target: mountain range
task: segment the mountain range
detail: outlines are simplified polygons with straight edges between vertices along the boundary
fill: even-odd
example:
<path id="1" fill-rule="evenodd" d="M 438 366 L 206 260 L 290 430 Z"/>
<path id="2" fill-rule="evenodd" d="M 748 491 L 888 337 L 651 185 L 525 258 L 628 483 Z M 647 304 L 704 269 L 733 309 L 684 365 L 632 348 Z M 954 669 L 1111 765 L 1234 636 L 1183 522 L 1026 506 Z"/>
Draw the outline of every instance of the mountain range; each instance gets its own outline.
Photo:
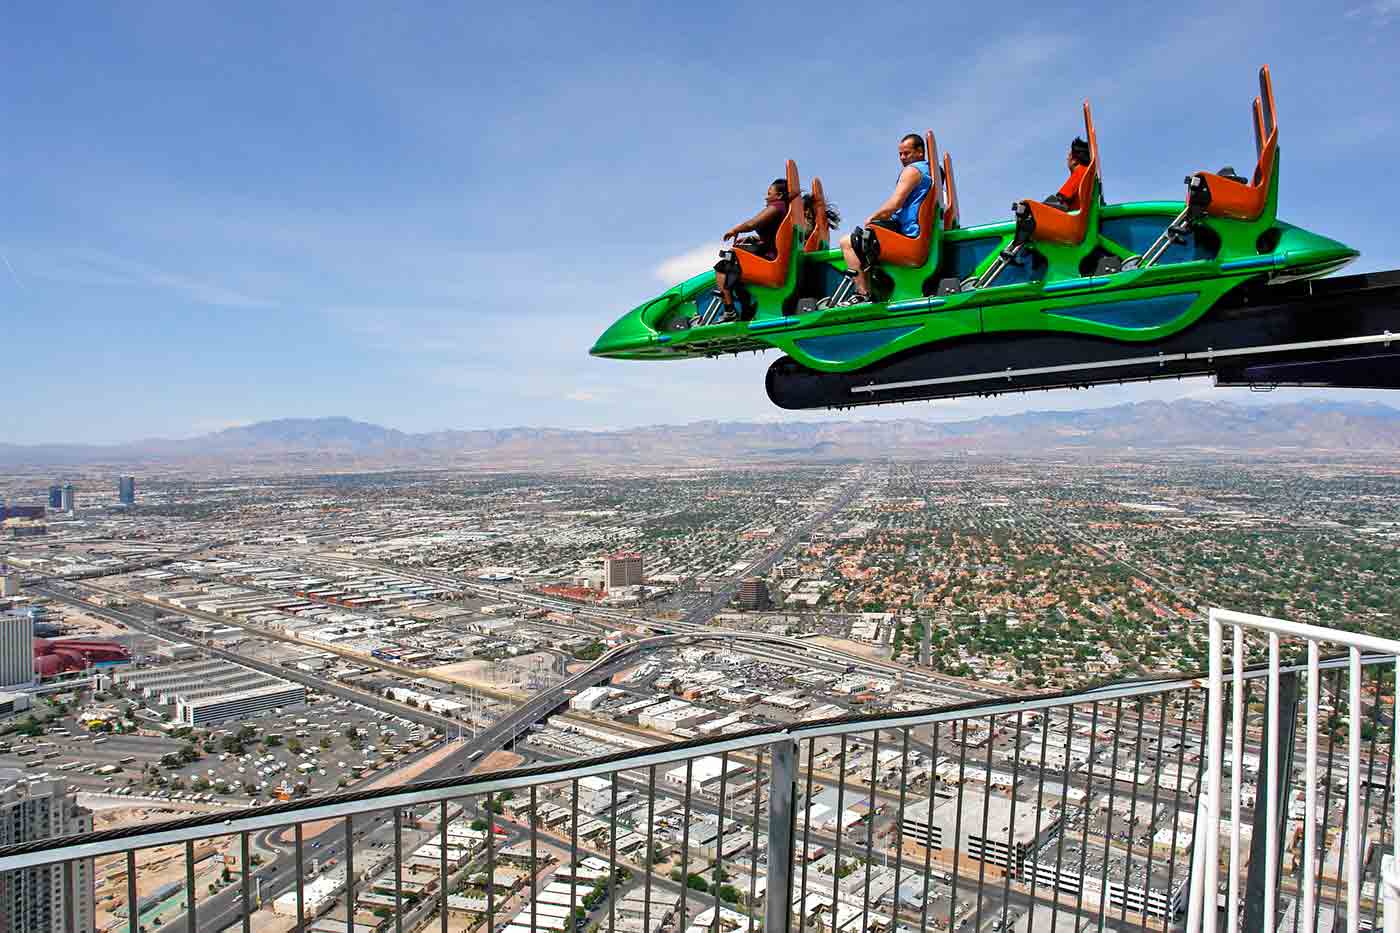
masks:
<path id="1" fill-rule="evenodd" d="M 186 440 L 155 439 L 113 446 L 0 444 L 0 467 L 95 464 L 251 464 L 320 468 L 475 465 L 486 468 L 554 469 L 613 464 L 672 465 L 788 460 L 936 457 L 967 454 L 1049 456 L 1132 451 L 1278 451 L 1394 456 L 1400 449 L 1400 409 L 1373 403 L 1305 401 L 1267 405 L 1180 400 L 1172 402 L 1144 402 L 1091 410 L 1041 411 L 952 422 L 911 419 L 874 421 L 702 422 L 598 431 L 530 427 L 409 433 L 344 417 L 281 419 L 232 428 Z"/>

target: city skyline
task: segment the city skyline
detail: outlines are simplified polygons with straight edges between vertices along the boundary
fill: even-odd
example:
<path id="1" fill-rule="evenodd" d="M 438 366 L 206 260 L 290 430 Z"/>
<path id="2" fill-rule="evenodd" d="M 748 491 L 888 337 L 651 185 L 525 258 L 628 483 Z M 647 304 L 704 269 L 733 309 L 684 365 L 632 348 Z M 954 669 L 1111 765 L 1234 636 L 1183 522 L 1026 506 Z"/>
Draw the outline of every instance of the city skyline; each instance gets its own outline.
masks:
<path id="1" fill-rule="evenodd" d="M 1094 101 L 1110 199 L 1178 198 L 1184 172 L 1250 161 L 1247 108 L 1256 66 L 1271 63 L 1282 113 L 1281 216 L 1359 247 L 1355 272 L 1391 268 L 1400 262 L 1386 210 L 1395 182 L 1372 169 L 1400 149 L 1400 128 L 1374 104 L 1397 84 L 1388 56 L 1400 22 L 1392 3 L 1358 3 L 1338 11 L 1292 6 L 1097 11 L 1071 29 L 1037 8 L 1007 12 L 1016 30 L 940 48 L 937 87 L 910 86 L 900 73 L 877 68 L 859 88 L 775 61 L 767 42 L 801 7 L 735 11 L 614 12 L 605 27 L 580 10 L 553 10 L 547 31 L 531 8 L 431 18 L 355 9 L 329 20 L 316 11 L 179 9 L 162 16 L 54 9 L 20 11 L 0 42 L 20 81 L 4 106 L 10 133 L 0 164 L 17 180 L 1 250 L 0 295 L 13 344 L 29 348 L 11 359 L 12 399 L 0 421 L 0 437 L 23 443 L 193 436 L 233 424 L 342 411 L 409 431 L 529 424 L 591 429 L 707 419 L 796 419 L 769 406 L 762 389 L 763 356 L 648 367 L 588 358 L 587 346 L 618 314 L 711 260 L 721 231 L 751 210 L 785 158 L 794 157 L 854 221 L 885 195 L 894 170 L 893 141 L 928 125 L 957 160 L 963 214 L 971 223 L 1005 219 L 1010 200 L 1054 188 L 1083 97 Z M 932 419 L 1204 394 L 1242 398 L 1200 380 L 911 408 Z M 714 31 L 726 42 L 692 48 L 680 68 L 645 52 L 658 25 L 677 35 Z M 859 30 L 841 39 L 840 57 L 854 62 L 884 57 L 884 39 Z M 985 27 L 973 10 L 940 12 L 939 29 L 963 36 Z M 825 113 L 773 101 L 798 101 L 823 86 Z M 745 61 L 745 89 L 734 88 L 733 61 Z"/>

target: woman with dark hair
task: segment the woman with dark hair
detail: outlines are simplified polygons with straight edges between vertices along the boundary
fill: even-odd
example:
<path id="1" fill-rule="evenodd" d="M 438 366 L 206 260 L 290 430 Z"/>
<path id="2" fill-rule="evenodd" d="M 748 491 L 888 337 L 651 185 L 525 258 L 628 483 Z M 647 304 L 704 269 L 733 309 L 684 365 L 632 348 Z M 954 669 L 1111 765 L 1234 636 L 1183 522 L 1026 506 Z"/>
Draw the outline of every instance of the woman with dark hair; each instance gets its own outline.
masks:
<path id="1" fill-rule="evenodd" d="M 774 180 L 767 189 L 764 208 L 751 218 L 733 226 L 722 235 L 725 241 L 734 240 L 733 247 L 754 253 L 770 261 L 777 257 L 776 234 L 787 214 L 789 197 L 787 179 L 781 178 Z M 716 282 L 716 292 L 726 309 L 723 320 L 727 321 L 737 319 L 739 313 L 733 308 L 734 298 L 727 284 L 726 268 L 729 263 L 722 258 L 715 268 Z M 753 237 L 739 240 L 739 234 L 752 233 Z"/>
<path id="2" fill-rule="evenodd" d="M 753 217 L 730 228 L 723 236 L 724 241 L 734 240 L 733 248 L 749 251 L 769 260 L 777 258 L 776 236 L 789 208 L 789 191 L 786 179 L 774 179 L 768 188 L 763 209 Z M 733 310 L 733 296 L 726 284 L 727 274 L 717 265 L 716 270 L 716 292 L 726 309 L 724 320 L 734 320 L 738 313 Z M 816 223 L 813 199 L 811 193 L 803 193 L 802 198 L 806 226 L 809 231 Z M 838 210 L 832 203 L 826 203 L 826 215 L 829 228 L 838 228 L 841 218 Z M 738 235 L 752 232 L 753 237 L 740 240 Z"/>
<path id="3" fill-rule="evenodd" d="M 803 199 L 804 215 L 807 228 L 809 232 L 816 224 L 813 197 L 810 193 L 803 193 Z M 830 229 L 838 229 L 841 221 L 841 216 L 838 207 L 829 201 L 824 204 L 827 222 Z"/>
<path id="4" fill-rule="evenodd" d="M 735 240 L 734 247 L 755 253 L 770 260 L 776 257 L 776 233 L 787 213 L 789 195 L 786 179 L 779 178 L 774 180 L 767 190 L 764 208 L 751 218 L 733 226 L 723 236 L 724 241 Z M 742 240 L 736 239 L 742 233 L 754 233 L 753 238 Z"/>

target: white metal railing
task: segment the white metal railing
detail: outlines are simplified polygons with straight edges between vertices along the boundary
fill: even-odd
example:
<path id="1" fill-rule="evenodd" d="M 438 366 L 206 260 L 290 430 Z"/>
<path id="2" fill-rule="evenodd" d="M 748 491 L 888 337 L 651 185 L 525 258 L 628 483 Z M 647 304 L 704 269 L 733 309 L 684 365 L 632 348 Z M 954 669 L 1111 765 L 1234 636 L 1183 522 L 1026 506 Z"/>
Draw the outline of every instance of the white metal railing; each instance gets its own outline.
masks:
<path id="1" fill-rule="evenodd" d="M 1280 681 L 1280 638 L 1285 637 L 1307 641 L 1306 746 L 1303 780 L 1305 812 L 1301 931 L 1315 933 L 1317 874 L 1317 825 L 1319 645 L 1324 643 L 1346 647 L 1349 651 L 1346 834 L 1344 843 L 1346 891 L 1345 912 L 1347 933 L 1358 933 L 1365 846 L 1359 797 L 1360 787 L 1362 652 L 1394 656 L 1400 683 L 1400 641 L 1215 608 L 1209 611 L 1207 786 L 1198 794 L 1198 813 L 1187 924 L 1187 933 L 1216 933 L 1218 924 L 1221 794 L 1225 725 L 1224 628 L 1232 629 L 1232 712 L 1230 830 L 1226 911 L 1227 933 L 1238 933 L 1240 905 L 1240 871 L 1241 773 L 1245 744 L 1244 695 L 1244 629 L 1268 634 L 1266 747 L 1267 753 L 1263 930 L 1276 930 L 1279 883 L 1279 841 Z M 1392 768 L 1390 793 L 1393 804 L 1392 851 L 1383 859 L 1382 876 L 1385 933 L 1400 933 L 1400 877 L 1396 870 L 1395 840 L 1400 823 L 1400 769 Z M 1392 763 L 1400 758 L 1400 724 L 1392 718 Z"/>
<path id="2" fill-rule="evenodd" d="M 948 929 L 939 905 L 966 912 L 976 930 L 996 916 L 1034 930 L 1056 927 L 1060 915 L 1115 923 L 1115 929 L 1171 929 L 1188 903 L 1192 933 L 1217 928 L 1227 678 L 1235 699 L 1228 905 L 1235 919 L 1240 905 L 1241 768 L 1245 755 L 1244 680 L 1267 681 L 1270 701 L 1267 734 L 1269 790 L 1252 809 L 1259 840 L 1268 837 L 1269 861 L 1257 858 L 1245 896 L 1253 924 L 1273 931 L 1281 874 L 1277 863 L 1281 762 L 1292 756 L 1293 685 L 1308 675 L 1307 807 L 1309 852 L 1316 858 L 1318 810 L 1313 784 L 1331 778 L 1331 747 L 1319 774 L 1317 741 L 1319 672 L 1352 671 L 1346 904 L 1351 930 L 1356 930 L 1369 795 L 1359 806 L 1361 670 L 1372 664 L 1389 673 L 1400 652 L 1399 642 L 1217 610 L 1210 614 L 1212 656 L 1208 674 L 1121 681 L 1074 693 L 977 701 L 947 707 L 760 727 L 744 733 L 583 758 L 559 758 L 548 752 L 528 768 L 455 777 L 0 847 L 0 873 L 47 868 L 63 872 L 64 892 L 75 892 L 80 864 L 100 856 L 126 859 L 127 904 L 139 904 L 137 855 L 158 846 L 185 846 L 186 922 L 190 929 L 220 929 L 241 919 L 250 932 L 255 878 L 268 894 L 292 893 L 300 916 L 305 886 L 304 852 L 341 858 L 349 869 L 360 836 L 399 824 L 406 811 L 438 811 L 437 929 L 447 931 L 446 898 L 467 868 L 494 878 L 493 797 L 529 797 L 528 820 L 511 817 L 531 848 L 529 877 L 539 880 L 534 844 L 539 833 L 562 847 L 562 828 L 535 822 L 539 795 L 566 813 L 568 858 L 604 855 L 617 867 L 616 841 L 645 835 L 644 853 L 655 851 L 657 800 L 681 815 L 681 875 L 723 873 L 723 862 L 748 870 L 751 890 L 764 870 L 766 891 L 787 892 L 761 905 L 748 896 L 749 933 L 801 933 L 822 909 L 842 912 L 854 904 L 861 918 L 845 931 Z M 226 836 L 243 849 L 243 865 L 255 835 L 269 829 L 294 832 L 294 841 L 233 887 L 200 899 L 193 870 L 195 842 Z M 810 899 L 807 857 L 815 845 L 866 869 L 864 889 L 842 892 L 835 872 Z M 447 865 L 449 806 L 487 821 L 485 850 L 470 853 L 466 867 Z M 581 781 L 608 781 L 613 797 L 584 818 L 603 823 L 605 834 L 579 846 Z M 1400 888 L 1389 857 L 1367 907 L 1374 913 L 1384 891 L 1386 931 L 1400 933 Z M 411 930 L 428 907 L 401 908 L 403 855 L 423 841 L 394 832 L 395 918 Z M 844 820 L 846 801 L 863 797 L 877 816 L 882 804 L 892 837 Z M 1335 890 L 1314 895 L 1319 872 L 1308 864 L 1302 929 L 1313 930 L 1314 907 L 1343 906 Z M 1244 669 L 1245 627 L 1268 634 L 1270 664 Z M 938 808 L 944 842 L 935 868 L 925 845 L 922 866 L 904 854 L 906 841 L 931 840 Z M 1284 635 L 1309 641 L 1308 663 L 1280 667 L 1279 640 Z M 870 867 L 894 861 L 891 904 L 872 896 Z M 750 803 L 725 803 L 730 761 L 743 766 Z M 700 759 L 720 760 L 718 794 L 691 780 L 691 770 Z M 758 860 L 725 849 L 725 826 L 749 837 Z M 645 822 L 619 809 L 618 787 L 648 804 Z M 835 825 L 818 825 L 811 809 L 821 793 L 834 805 Z M 349 914 L 365 886 L 348 870 L 342 899 Z M 713 825 L 713 852 L 690 842 L 691 826 Z M 1224 626 L 1233 627 L 1234 671 L 1224 671 Z M 1319 659 L 1320 643 L 1349 645 L 1351 656 Z M 922 878 L 922 894 L 910 900 L 898 894 L 903 879 Z M 882 769 L 880 749 L 898 750 L 893 783 Z M 922 779 L 912 779 L 911 754 L 928 756 Z M 636 863 L 645 883 L 676 884 Z M 124 930 L 140 933 L 140 909 L 128 913 Z M 487 930 L 496 928 L 495 902 L 488 886 Z M 681 908 L 697 903 L 687 881 L 681 887 Z M 498 730 L 488 744 L 496 748 L 512 739 Z M 617 899 L 609 886 L 607 933 Z M 757 843 L 762 823 L 768 827 L 766 852 Z M 1377 738 L 1373 732 L 1367 757 L 1374 767 Z M 988 840 L 1006 856 L 988 860 Z M 663 776 L 685 768 L 680 784 Z M 999 881 L 986 873 L 1013 866 Z M 463 761 L 471 745 L 452 753 Z"/>

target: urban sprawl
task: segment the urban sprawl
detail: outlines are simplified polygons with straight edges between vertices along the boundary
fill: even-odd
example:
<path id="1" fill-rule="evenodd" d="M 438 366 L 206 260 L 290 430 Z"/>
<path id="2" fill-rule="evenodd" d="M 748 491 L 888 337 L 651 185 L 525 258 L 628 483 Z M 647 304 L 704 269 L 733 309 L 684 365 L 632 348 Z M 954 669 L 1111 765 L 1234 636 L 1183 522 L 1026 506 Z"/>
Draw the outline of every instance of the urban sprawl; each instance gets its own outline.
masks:
<path id="1" fill-rule="evenodd" d="M 0 844 L 372 788 L 590 757 L 781 726 L 1193 674 L 1207 664 L 1206 607 L 1220 605 L 1388 637 L 1400 635 L 1400 494 L 1394 466 L 1221 459 L 981 460 L 775 466 L 573 475 L 436 471 L 289 476 L 20 474 L 0 478 Z M 1049 904 L 1105 900 L 1126 929 L 1165 929 L 1183 905 L 1201 774 L 1203 697 L 1188 690 L 1146 699 L 801 741 L 793 914 L 823 933 L 959 928 L 985 887 L 1007 930 L 1077 930 L 1078 907 L 1052 923 Z M 296 929 L 298 865 L 306 930 L 371 930 L 437 928 L 442 878 L 449 930 L 491 933 L 746 931 L 765 916 L 773 762 L 752 750 L 359 819 L 353 831 L 307 823 L 298 862 L 289 831 L 202 839 L 192 850 L 201 930 L 243 929 L 237 895 L 246 876 L 257 881 L 256 930 Z M 127 858 L 107 855 L 75 863 L 75 884 L 59 884 L 56 868 L 29 869 L 0 880 L 6 903 L 33 888 L 18 930 L 61 930 L 66 909 L 80 929 L 132 929 Z M 140 929 L 185 928 L 188 852 L 173 844 L 140 851 L 134 880 Z M 1363 831 L 1373 846 L 1385 839 L 1394 678 L 1367 680 L 1364 761 L 1377 775 Z M 1340 879 L 1344 794 L 1326 781 L 1313 789 L 1323 821 L 1321 877 Z M 1247 705 L 1248 752 L 1235 764 L 1249 810 L 1264 789 L 1258 738 L 1265 712 L 1257 694 Z M 1292 878 L 1302 855 L 1304 796 L 1295 761 L 1285 797 L 1284 872 Z M 1348 754 L 1346 725 L 1332 715 L 1322 739 L 1329 760 Z M 1263 660 L 1268 641 L 1247 639 L 1248 660 Z M 1318 909 L 1336 915 L 1331 890 Z"/>

